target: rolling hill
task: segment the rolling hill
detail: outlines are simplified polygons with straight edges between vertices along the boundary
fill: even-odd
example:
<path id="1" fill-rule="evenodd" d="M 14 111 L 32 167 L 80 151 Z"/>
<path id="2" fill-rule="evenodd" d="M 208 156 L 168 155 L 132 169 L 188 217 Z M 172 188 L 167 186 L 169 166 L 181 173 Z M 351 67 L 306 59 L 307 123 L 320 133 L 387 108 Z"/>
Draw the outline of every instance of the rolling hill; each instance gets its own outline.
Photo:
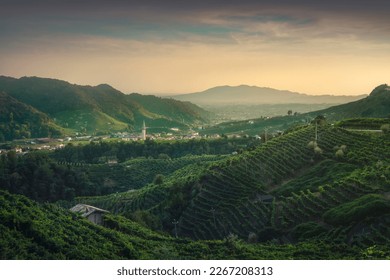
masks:
<path id="1" fill-rule="evenodd" d="M 184 94 L 171 96 L 172 98 L 183 101 L 189 101 L 198 105 L 216 106 L 237 105 L 248 105 L 271 104 L 319 104 L 323 103 L 330 104 L 338 104 L 350 102 L 365 97 L 365 95 L 355 96 L 343 96 L 323 95 L 315 96 L 293 92 L 285 90 L 278 90 L 270 88 L 242 85 L 240 86 L 221 86 L 212 88 L 199 93 Z"/>
<path id="2" fill-rule="evenodd" d="M 0 92 L 0 142 L 11 140 L 15 138 L 22 138 L 39 137 L 43 135 L 57 136 L 62 134 L 64 130 L 53 122 L 47 115 L 37 110 L 30 106 L 20 102 L 19 101 L 3 92 Z"/>
<path id="3" fill-rule="evenodd" d="M 354 118 L 381 118 L 388 119 L 390 115 L 390 87 L 384 84 L 377 87 L 366 97 L 359 100 L 340 105 L 330 107 L 326 109 L 313 111 L 308 113 L 279 116 L 270 118 L 260 118 L 242 121 L 233 121 L 221 123 L 214 126 L 211 126 L 201 131 L 201 134 L 240 134 L 257 135 L 264 134 L 264 130 L 267 129 L 271 132 L 274 132 L 278 130 L 282 131 L 294 125 L 302 125 L 307 123 L 316 117 L 322 115 L 330 122 L 334 122 Z"/>
<path id="4" fill-rule="evenodd" d="M 357 118 L 361 117 L 366 118 L 386 118 L 390 117 L 390 88 L 386 83 L 377 87 L 366 97 L 362 99 L 349 103 L 331 107 L 326 109 L 308 113 L 308 115 L 323 115 L 332 120 L 339 120 L 349 118 Z"/>
<path id="5" fill-rule="evenodd" d="M 314 143 L 315 127 L 311 126 L 297 130 L 269 141 L 254 150 L 197 168 L 192 167 L 191 172 L 179 171 L 162 184 L 151 184 L 137 191 L 101 197 L 80 199 L 81 201 L 106 208 L 116 213 L 126 214 L 142 211 L 160 220 L 164 230 L 172 232 L 172 219 L 179 220 L 178 229 L 179 235 L 199 240 L 222 239 L 232 234 L 249 241 L 254 239 L 260 242 L 272 242 L 280 244 L 312 240 L 319 240 L 338 243 L 342 246 L 362 246 L 362 248 L 376 244 L 389 244 L 390 214 L 390 198 L 389 139 L 386 134 L 381 137 L 357 134 L 342 129 L 324 125 L 319 128 L 319 140 Z"/>
<path id="6" fill-rule="evenodd" d="M 64 260 L 92 260 L 147 259 L 162 260 L 195 259 L 199 260 L 232 259 L 353 259 L 379 259 L 388 253 L 387 247 L 383 246 L 361 250 L 357 248 L 340 247 L 336 244 L 331 244 L 311 242 L 300 243 L 295 245 L 257 244 L 246 244 L 232 237 L 221 241 L 195 241 L 187 239 L 176 238 L 152 231 L 124 217 L 110 214 L 104 217 L 105 227 L 92 224 L 80 216 L 67 210 L 52 204 L 40 204 L 20 195 L 16 195 L 0 190 L 0 260 Z"/>
<path id="7" fill-rule="evenodd" d="M 194 145 L 195 141 L 181 142 L 174 146 L 169 143 L 159 143 L 152 155 L 153 141 L 137 142 L 140 153 L 133 157 L 155 156 L 151 158 L 132 159 L 133 146 L 118 142 L 103 142 L 80 146 L 69 145 L 53 154 L 61 157 L 50 157 L 47 153 L 33 152 L 17 157 L 14 151 L 1 156 L 0 164 L 0 259 L 260 259 L 390 259 L 390 133 L 375 134 L 350 131 L 326 122 L 312 123 L 312 118 L 321 114 L 331 121 L 344 117 L 359 118 L 357 123 L 376 127 L 387 123 L 389 87 L 382 84 L 364 99 L 309 114 L 295 115 L 241 122 L 236 125 L 224 124 L 224 129 L 252 129 L 271 124 L 282 126 L 299 124 L 273 138 L 243 149 L 230 150 L 223 156 L 208 156 L 202 153 L 213 148 L 207 139 L 200 140 L 202 156 L 169 157 L 170 152 L 175 155 L 183 144 Z M 110 112 L 110 108 L 100 109 L 101 103 L 115 105 L 113 96 L 117 95 L 124 102 L 123 96 L 107 85 L 99 85 L 97 91 L 81 88 L 82 93 L 74 93 L 89 110 L 96 110 L 116 120 L 129 115 L 125 112 Z M 58 205 L 85 203 L 111 211 L 104 219 L 104 227 L 94 225 Z M 51 115 L 37 110 L 7 93 L 2 93 L 0 98 L 11 105 L 4 112 L 6 122 L 12 123 L 17 119 L 12 110 L 17 109 L 50 122 Z M 161 117 L 170 107 L 169 102 L 156 109 L 149 102 L 159 102 L 153 97 L 147 97 L 148 102 L 134 101 L 130 107 L 139 109 L 132 116 L 134 120 L 146 113 Z M 104 163 L 113 154 L 123 163 L 111 165 Z M 111 188 L 108 195 L 100 195 L 99 188 Z M 382 117 L 379 122 L 361 116 Z M 355 121 L 345 120 L 342 122 L 355 125 Z M 57 206 L 44 201 L 57 201 Z M 80 163 L 84 156 L 90 160 Z M 197 146 L 189 146 L 193 153 Z M 139 177 L 130 174 L 141 173 Z"/>
<path id="8" fill-rule="evenodd" d="M 80 197 L 73 203 L 83 202 L 109 210 L 112 214 L 106 215 L 104 227 L 94 225 L 56 205 L 33 201 L 21 195 L 14 195 L 0 189 L 0 259 L 9 259 L 222 259 L 386 259 L 390 257 L 390 185 L 389 152 L 390 140 L 387 134 L 380 135 L 360 134 L 325 124 L 318 127 L 318 141 L 314 141 L 316 128 L 312 126 L 303 127 L 236 155 L 228 155 L 219 159 L 187 165 L 164 177 L 138 189 L 104 196 Z M 1 179 L 7 179 L 13 193 L 22 191 L 16 187 L 18 183 L 27 191 L 25 195 L 52 195 L 54 191 L 66 190 L 86 176 L 70 166 L 59 167 L 43 154 L 30 153 L 18 159 L 11 153 L 0 161 Z M 35 184 L 28 189 L 21 175 Z M 176 232 L 173 223 L 176 219 L 178 238 L 174 238 Z M 130 160 L 124 164 L 137 163 Z M 86 183 L 87 190 L 93 186 Z"/>
<path id="9" fill-rule="evenodd" d="M 18 79 L 0 76 L 0 90 L 11 96 L 17 101 L 28 105 L 47 115 L 59 126 L 83 133 L 92 133 L 139 129 L 145 119 L 149 126 L 170 127 L 174 126 L 185 127 L 191 126 L 197 123 L 207 121 L 207 112 L 193 104 L 152 97 L 146 97 L 139 95 L 126 95 L 106 84 L 95 86 L 85 86 L 75 85 L 59 80 L 31 77 L 25 77 Z M 40 136 L 48 136 L 43 134 Z"/>

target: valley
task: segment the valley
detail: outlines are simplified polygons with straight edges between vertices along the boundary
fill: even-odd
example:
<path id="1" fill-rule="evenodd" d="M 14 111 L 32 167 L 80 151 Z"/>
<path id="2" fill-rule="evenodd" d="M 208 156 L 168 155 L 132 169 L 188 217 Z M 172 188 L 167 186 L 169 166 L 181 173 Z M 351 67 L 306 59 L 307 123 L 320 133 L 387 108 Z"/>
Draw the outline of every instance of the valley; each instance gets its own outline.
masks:
<path id="1" fill-rule="evenodd" d="M 137 94 L 125 95 L 108 85 L 79 86 L 56 80 L 37 78 L 0 78 L 2 110 L 0 127 L 2 132 L 0 163 L 0 259 L 389 259 L 390 245 L 390 103 L 389 86 L 381 85 L 358 100 L 325 108 L 320 104 L 313 110 L 303 112 L 306 105 L 297 105 L 303 111 L 296 114 L 292 103 L 253 106 L 254 111 L 263 107 L 263 117 L 246 118 L 244 112 L 241 120 L 220 121 L 221 112 L 181 101 Z M 91 205 L 103 210 L 102 224 L 95 224 L 69 209 L 78 204 Z M 143 122 L 148 124 L 143 138 Z"/>

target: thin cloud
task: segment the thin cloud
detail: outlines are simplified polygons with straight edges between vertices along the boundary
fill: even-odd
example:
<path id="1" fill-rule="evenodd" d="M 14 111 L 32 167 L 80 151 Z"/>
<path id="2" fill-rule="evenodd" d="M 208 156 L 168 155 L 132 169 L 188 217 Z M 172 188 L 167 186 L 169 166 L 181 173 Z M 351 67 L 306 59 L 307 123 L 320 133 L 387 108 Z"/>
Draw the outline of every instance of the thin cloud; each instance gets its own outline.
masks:
<path id="1" fill-rule="evenodd" d="M 226 0 L 206 1 L 81 1 L 41 1 L 14 0 L 2 2 L 0 13 L 0 34 L 2 41 L 0 48 L 0 73 L 14 76 L 35 75 L 54 77 L 82 84 L 108 82 L 127 92 L 135 91 L 146 92 L 180 92 L 197 91 L 220 84 L 240 84 L 245 83 L 285 88 L 304 92 L 331 93 L 333 88 L 343 91 L 353 84 L 370 88 L 373 80 L 383 84 L 383 77 L 390 76 L 386 61 L 390 61 L 390 19 L 385 12 L 389 10 L 389 3 L 382 1 L 347 1 L 287 1 L 232 1 Z M 355 77 L 366 77 L 371 80 L 364 85 L 364 79 Z"/>

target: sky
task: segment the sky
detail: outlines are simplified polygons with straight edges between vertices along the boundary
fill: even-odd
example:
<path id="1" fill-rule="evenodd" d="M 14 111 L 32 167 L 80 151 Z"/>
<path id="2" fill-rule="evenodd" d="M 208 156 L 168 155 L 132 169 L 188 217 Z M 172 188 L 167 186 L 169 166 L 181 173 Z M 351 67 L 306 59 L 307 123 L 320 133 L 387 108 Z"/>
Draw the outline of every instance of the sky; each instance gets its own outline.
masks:
<path id="1" fill-rule="evenodd" d="M 390 82 L 390 1 L 378 0 L 361 1 L 357 0 L 320 1 L 312 0 L 275 0 L 271 1 L 253 0 L 166 1 L 148 0 L 138 1 L 126 0 L 89 0 L 85 1 L 67 0 L 0 0 L 0 75 L 15 77 L 32 76 L 55 78 L 83 85 L 109 84 L 125 93 L 137 92 L 143 94 L 171 94 L 196 92 L 220 85 L 242 85 L 261 86 L 312 94 L 356 95 L 369 93 L 377 85 Z"/>

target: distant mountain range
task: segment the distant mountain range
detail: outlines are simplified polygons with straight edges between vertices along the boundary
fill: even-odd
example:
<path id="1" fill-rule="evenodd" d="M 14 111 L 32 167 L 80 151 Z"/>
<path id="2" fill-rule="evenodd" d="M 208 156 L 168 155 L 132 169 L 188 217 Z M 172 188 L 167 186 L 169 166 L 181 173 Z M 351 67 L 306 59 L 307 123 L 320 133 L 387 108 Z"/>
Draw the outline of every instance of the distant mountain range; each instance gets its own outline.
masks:
<path id="1" fill-rule="evenodd" d="M 189 101 L 200 106 L 205 105 L 213 106 L 232 105 L 246 105 L 269 104 L 320 104 L 324 103 L 329 104 L 340 104 L 362 99 L 367 95 L 351 96 L 317 95 L 317 96 L 298 93 L 285 90 L 280 90 L 264 87 L 242 85 L 240 86 L 218 86 L 201 92 L 186 94 L 175 95 L 171 97 L 177 100 L 184 101 Z"/>
<path id="2" fill-rule="evenodd" d="M 368 96 L 364 95 L 358 96 L 311 96 L 303 94 L 266 88 L 244 86 L 232 87 L 225 86 L 215 88 L 199 93 L 175 96 L 175 98 L 163 98 L 150 95 L 130 94 L 125 94 L 106 84 L 95 86 L 81 86 L 59 80 L 33 77 L 25 77 L 18 79 L 0 76 L 0 141 L 22 138 L 56 136 L 75 133 L 97 134 L 104 134 L 117 131 L 127 131 L 140 132 L 143 121 L 147 123 L 148 128 L 160 131 L 166 131 L 173 127 L 184 129 L 206 123 L 209 119 L 211 114 L 191 102 L 201 105 L 220 104 L 250 104 L 316 104 L 325 103 L 330 104 L 350 102 L 349 103 L 295 116 L 289 119 L 280 118 L 280 129 L 285 128 L 292 122 L 318 115 L 324 115 L 330 120 L 359 117 L 387 117 L 390 113 L 390 94 L 388 85 L 382 85 L 378 87 Z M 240 124 L 234 124 L 231 129 L 235 127 L 240 128 Z M 179 101 L 174 99 L 189 100 Z M 270 125 L 260 121 L 264 125 Z"/>
<path id="3" fill-rule="evenodd" d="M 181 102 L 171 99 L 135 94 L 127 95 L 106 84 L 95 86 L 83 86 L 71 84 L 60 80 L 32 77 L 25 77 L 18 79 L 0 76 L 1 107 L 0 140 L 8 140 L 20 137 L 44 137 L 63 134 L 66 130 L 76 132 L 89 133 L 104 133 L 127 130 L 129 131 L 140 130 L 143 120 L 150 127 L 168 128 L 173 127 L 183 128 L 205 122 L 209 113 L 199 107 L 188 102 Z"/>
<path id="4" fill-rule="evenodd" d="M 202 131 L 202 134 L 244 134 L 255 135 L 267 129 L 271 131 L 288 129 L 289 127 L 305 123 L 322 114 L 330 122 L 346 119 L 357 118 L 390 118 L 390 87 L 386 83 L 375 88 L 369 95 L 362 99 L 344 104 L 330 107 L 326 109 L 313 111 L 307 113 L 287 115 L 287 111 L 281 116 L 269 118 L 257 118 L 250 121 L 246 120 L 242 121 L 236 121 L 224 122 L 207 128 Z"/>

